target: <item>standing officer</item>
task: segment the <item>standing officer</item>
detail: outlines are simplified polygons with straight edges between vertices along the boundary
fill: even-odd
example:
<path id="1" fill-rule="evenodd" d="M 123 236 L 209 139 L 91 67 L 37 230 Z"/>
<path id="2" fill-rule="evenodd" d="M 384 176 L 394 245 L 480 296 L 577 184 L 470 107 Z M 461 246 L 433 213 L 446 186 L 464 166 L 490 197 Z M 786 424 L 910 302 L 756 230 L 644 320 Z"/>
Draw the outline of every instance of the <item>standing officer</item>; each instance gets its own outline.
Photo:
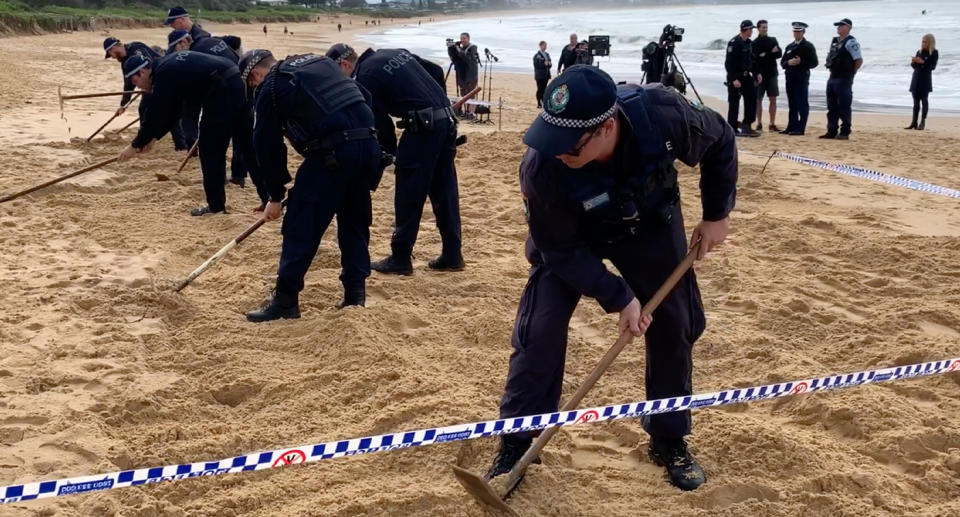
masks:
<path id="1" fill-rule="evenodd" d="M 325 54 L 339 63 L 344 75 L 351 76 L 372 95 L 372 104 L 377 123 L 378 138 L 384 151 L 396 156 L 395 212 L 396 222 L 391 244 L 391 255 L 370 265 L 380 273 L 412 275 L 412 251 L 418 234 L 424 203 L 429 195 L 442 241 L 442 251 L 439 257 L 429 262 L 428 267 L 434 270 L 458 271 L 464 268 L 461 250 L 461 228 L 458 187 L 455 166 L 457 124 L 449 100 L 437 82 L 423 67 L 416 56 L 403 49 L 368 49 L 360 56 L 346 44 L 335 44 Z M 398 146 L 392 116 L 402 119 L 404 129 Z"/>
<path id="2" fill-rule="evenodd" d="M 470 43 L 470 35 L 465 32 L 460 35 L 460 41 L 455 43 L 452 39 L 447 39 L 448 54 L 455 68 L 459 95 L 464 96 L 475 88 L 479 80 L 479 70 L 480 60 L 477 45 Z M 465 107 L 465 118 L 470 119 L 474 117 L 473 113 L 475 109 L 474 105 L 468 103 Z"/>
<path id="3" fill-rule="evenodd" d="M 836 139 L 847 140 L 851 131 L 852 121 L 852 86 L 855 75 L 863 63 L 859 43 L 850 33 L 852 25 L 851 19 L 845 18 L 833 24 L 837 27 L 838 36 L 833 38 L 826 62 L 826 66 L 830 71 L 830 77 L 827 84 L 827 132 L 819 137 L 825 139 Z"/>
<path id="4" fill-rule="evenodd" d="M 538 109 L 542 107 L 542 98 L 551 76 L 552 61 L 550 56 L 547 52 L 547 43 L 540 40 L 538 52 L 533 55 L 533 63 L 535 75 L 535 79 L 537 86 L 536 96 Z"/>
<path id="5" fill-rule="evenodd" d="M 280 217 L 286 184 L 290 179 L 284 135 L 304 159 L 297 173 L 282 226 L 283 242 L 274 295 L 267 306 L 247 314 L 248 321 L 260 322 L 284 318 L 299 318 L 298 293 L 304 288 L 304 278 L 319 247 L 322 236 L 335 215 L 341 257 L 344 297 L 339 307 L 365 304 L 365 281 L 370 271 L 368 247 L 371 218 L 371 191 L 379 180 L 380 153 L 371 108 L 355 82 L 343 76 L 337 63 L 325 57 L 311 54 L 292 56 L 278 62 L 268 50 L 248 51 L 241 63 L 243 79 L 249 91 L 255 91 L 255 112 L 254 145 L 269 194 L 263 217 L 267 222 Z"/>
<path id="6" fill-rule="evenodd" d="M 753 32 L 754 24 L 749 20 L 743 20 L 740 25 L 740 33 L 729 41 L 726 50 L 725 68 L 726 72 L 726 82 L 728 89 L 728 123 L 735 129 L 737 136 L 744 136 L 757 137 L 761 134 L 753 130 L 752 125 L 755 118 L 756 102 L 757 97 L 754 85 L 752 48 L 750 38 Z M 743 100 L 743 118 L 737 132 L 739 108 L 741 96 Z M 757 79 L 762 80 L 762 74 L 757 74 Z"/>
<path id="7" fill-rule="evenodd" d="M 189 13 L 181 6 L 176 6 L 169 9 L 164 25 L 169 25 L 173 29 L 179 29 L 187 31 L 195 42 L 205 37 L 209 37 L 212 35 L 203 29 L 199 24 L 192 22 Z"/>
<path id="8" fill-rule="evenodd" d="M 200 105 L 204 113 L 200 125 L 199 148 L 204 190 L 208 205 L 191 210 L 191 216 L 225 212 L 225 155 L 231 136 L 245 128 L 244 119 L 245 90 L 237 66 L 226 59 L 189 51 L 180 51 L 155 62 L 138 55 L 128 59 L 123 66 L 125 76 L 141 89 L 153 93 L 137 135 L 128 147 L 118 157 L 122 161 L 146 150 L 172 128 L 184 104 Z"/>
<path id="9" fill-rule="evenodd" d="M 729 229 L 729 214 L 735 205 L 737 154 L 733 131 L 718 113 L 689 102 L 673 89 L 660 84 L 616 86 L 606 73 L 594 67 L 574 66 L 550 82 L 543 110 L 523 138 L 528 148 L 519 171 L 529 230 L 525 254 L 532 265 L 515 321 L 509 371 L 500 408 L 501 419 L 556 411 L 561 395 L 569 321 L 582 295 L 596 299 L 607 313 L 619 313 L 619 331 L 646 336 L 646 397 L 652 399 L 692 394 L 692 346 L 704 329 L 705 319 L 693 270 L 688 271 L 650 319 L 641 318 L 641 300 L 648 300 L 684 257 L 688 249 L 680 205 L 675 158 L 691 166 L 701 163 L 702 220 L 693 232 L 691 242 L 701 241 L 699 259 L 723 241 Z M 688 451 L 684 438 L 691 430 L 690 413 L 686 411 L 649 416 L 642 424 L 651 436 L 649 454 L 656 463 L 665 466 L 672 485 L 692 491 L 706 480 L 704 472 Z M 502 436 L 501 448 L 486 478 L 508 472 L 531 445 L 532 436 L 524 433 Z M 602 260 L 609 259 L 622 276 L 614 275 Z"/>
<path id="10" fill-rule="evenodd" d="M 781 133 L 795 136 L 804 135 L 809 113 L 809 102 L 808 97 L 810 70 L 819 66 L 815 46 L 804 38 L 805 31 L 808 26 L 806 23 L 794 21 L 792 25 L 794 42 L 789 43 L 781 60 L 781 65 L 785 71 L 785 78 L 789 109 L 787 126 Z"/>
<path id="11" fill-rule="evenodd" d="M 778 60 L 783 54 L 776 38 L 768 36 L 768 22 L 760 19 L 757 23 L 758 35 L 752 45 L 755 72 L 762 78 L 757 82 L 756 131 L 763 131 L 762 116 L 762 100 L 765 94 L 768 98 L 770 120 L 769 131 L 780 131 L 775 122 L 777 105 L 776 100 L 779 95 L 778 80 Z"/>

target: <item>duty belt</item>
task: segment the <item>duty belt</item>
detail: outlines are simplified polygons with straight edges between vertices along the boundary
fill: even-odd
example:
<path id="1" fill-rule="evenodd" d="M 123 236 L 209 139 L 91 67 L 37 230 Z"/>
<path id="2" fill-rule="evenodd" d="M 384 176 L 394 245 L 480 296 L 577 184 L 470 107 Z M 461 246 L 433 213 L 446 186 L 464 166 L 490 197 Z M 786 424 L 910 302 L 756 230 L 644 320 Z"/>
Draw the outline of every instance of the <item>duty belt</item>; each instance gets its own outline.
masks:
<path id="1" fill-rule="evenodd" d="M 336 146 L 344 143 L 372 139 L 376 139 L 377 132 L 375 128 L 358 128 L 334 132 L 327 135 L 319 139 L 315 139 L 310 141 L 304 146 L 303 155 L 320 154 L 324 160 L 325 165 L 332 170 L 338 167 L 334 150 Z"/>
<path id="2" fill-rule="evenodd" d="M 409 112 L 403 117 L 400 128 L 416 132 L 426 132 L 433 131 L 437 122 L 443 120 L 456 121 L 454 112 L 450 106 L 440 108 L 427 108 Z"/>

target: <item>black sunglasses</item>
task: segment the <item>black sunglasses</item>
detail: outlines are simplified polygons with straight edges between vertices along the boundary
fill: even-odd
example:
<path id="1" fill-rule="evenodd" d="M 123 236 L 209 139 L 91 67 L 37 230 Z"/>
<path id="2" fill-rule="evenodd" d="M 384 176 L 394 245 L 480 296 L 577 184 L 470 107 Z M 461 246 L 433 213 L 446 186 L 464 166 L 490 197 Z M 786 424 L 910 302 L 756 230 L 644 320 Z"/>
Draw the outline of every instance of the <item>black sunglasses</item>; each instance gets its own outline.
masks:
<path id="1" fill-rule="evenodd" d="M 603 127 L 603 123 L 602 123 L 589 132 L 588 137 L 578 146 L 562 154 L 575 157 L 579 157 L 582 151 L 589 143 L 599 132 Z"/>

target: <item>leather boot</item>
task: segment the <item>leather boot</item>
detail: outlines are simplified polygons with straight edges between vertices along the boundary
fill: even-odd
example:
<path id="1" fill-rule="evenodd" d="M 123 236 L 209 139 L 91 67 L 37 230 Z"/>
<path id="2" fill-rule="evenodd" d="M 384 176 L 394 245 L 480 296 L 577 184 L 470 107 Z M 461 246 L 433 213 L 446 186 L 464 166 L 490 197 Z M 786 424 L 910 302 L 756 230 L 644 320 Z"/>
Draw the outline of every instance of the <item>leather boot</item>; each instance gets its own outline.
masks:
<path id="1" fill-rule="evenodd" d="M 409 275 L 413 274 L 412 263 L 408 255 L 404 260 L 392 255 L 371 263 L 371 269 L 381 273 L 388 274 Z"/>
<path id="2" fill-rule="evenodd" d="M 924 130 L 925 128 L 925 119 L 922 119 L 919 124 L 916 128 L 918 130 Z"/>
<path id="3" fill-rule="evenodd" d="M 346 287 L 345 285 L 343 298 L 338 305 L 338 309 L 342 309 L 349 306 L 358 306 L 362 307 L 365 306 L 365 286 L 355 287 Z"/>
<path id="4" fill-rule="evenodd" d="M 702 468 L 689 452 L 685 441 L 681 438 L 674 439 L 652 438 L 649 447 L 649 456 L 657 465 L 666 467 L 667 474 L 672 485 L 684 491 L 694 490 L 706 482 L 706 476 Z"/>
<path id="5" fill-rule="evenodd" d="M 435 259 L 428 262 L 428 267 L 433 270 L 444 271 L 461 271 L 466 267 L 461 254 L 454 256 L 442 254 Z"/>
<path id="6" fill-rule="evenodd" d="M 489 480 L 497 476 L 508 473 L 523 456 L 532 444 L 533 440 L 531 437 L 519 437 L 512 435 L 501 435 L 501 447 L 490 468 L 484 477 L 485 479 Z M 535 464 L 540 464 L 542 460 L 538 457 L 532 462 Z"/>
<path id="7" fill-rule="evenodd" d="M 264 322 L 279 319 L 295 319 L 300 318 L 300 313 L 298 305 L 298 296 L 286 294 L 275 290 L 270 300 L 260 309 L 247 313 L 246 317 L 248 321 L 256 323 Z"/>

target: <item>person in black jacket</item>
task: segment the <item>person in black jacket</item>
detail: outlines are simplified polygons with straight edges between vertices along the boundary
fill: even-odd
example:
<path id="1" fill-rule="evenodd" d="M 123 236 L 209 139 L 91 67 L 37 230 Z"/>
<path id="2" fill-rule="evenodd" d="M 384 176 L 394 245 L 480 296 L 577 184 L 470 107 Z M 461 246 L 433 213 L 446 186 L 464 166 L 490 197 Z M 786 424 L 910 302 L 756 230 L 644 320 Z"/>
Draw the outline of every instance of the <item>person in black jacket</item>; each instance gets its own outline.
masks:
<path id="1" fill-rule="evenodd" d="M 168 25 L 175 29 L 179 29 L 187 31 L 195 41 L 199 40 L 205 37 L 209 37 L 212 35 L 203 29 L 200 25 L 192 21 L 188 12 L 181 6 L 176 6 L 169 9 L 167 17 L 164 22 L 164 25 Z"/>
<path id="2" fill-rule="evenodd" d="M 775 123 L 777 106 L 776 100 L 779 95 L 778 78 L 778 60 L 782 55 L 782 51 L 776 39 L 767 35 L 768 23 L 765 19 L 757 22 L 758 35 L 752 44 L 752 48 L 754 60 L 754 72 L 763 78 L 757 84 L 757 104 L 756 111 L 757 131 L 763 131 L 762 116 L 762 100 L 765 94 L 769 98 L 770 131 L 780 131 Z"/>
<path id="3" fill-rule="evenodd" d="M 456 79 L 460 96 L 466 95 L 476 87 L 479 81 L 479 70 L 480 60 L 477 45 L 470 43 L 470 35 L 465 32 L 460 35 L 459 43 L 447 39 L 448 54 L 456 70 Z M 464 107 L 465 117 L 469 119 L 474 117 L 475 105 L 469 104 Z"/>
<path id="4" fill-rule="evenodd" d="M 533 63 L 535 75 L 535 79 L 537 86 L 536 96 L 538 109 L 542 107 L 542 98 L 546 87 L 551 77 L 550 73 L 552 65 L 550 54 L 546 52 L 547 44 L 544 40 L 539 43 L 539 51 L 533 55 Z"/>
<path id="5" fill-rule="evenodd" d="M 789 107 L 787 127 L 780 133 L 795 136 L 804 135 L 809 113 L 809 102 L 808 98 L 810 70 L 819 66 L 815 46 L 804 38 L 807 23 L 794 21 L 792 25 L 794 41 L 787 46 L 780 65 L 785 69 L 785 80 Z"/>
<path id="6" fill-rule="evenodd" d="M 563 47 L 558 64 L 558 75 L 562 72 L 564 68 L 569 68 L 575 64 L 576 56 L 575 50 L 579 42 L 577 33 L 571 33 L 569 40 L 569 44 Z"/>
<path id="7" fill-rule="evenodd" d="M 913 94 L 913 115 L 911 124 L 904 129 L 913 129 L 924 130 L 929 107 L 928 97 L 932 89 L 932 71 L 936 68 L 939 56 L 936 47 L 935 37 L 931 34 L 925 34 L 922 39 L 921 48 L 911 60 L 911 66 L 914 70 L 909 91 Z M 922 117 L 918 123 L 918 117 L 922 105 Z"/>
<path id="8" fill-rule="evenodd" d="M 729 40 L 726 50 L 725 68 L 726 72 L 726 83 L 728 90 L 728 122 L 735 130 L 737 136 L 743 136 L 756 137 L 761 135 L 755 131 L 751 127 L 756 115 L 756 101 L 755 80 L 762 80 L 762 74 L 753 75 L 753 59 L 751 38 L 755 25 L 749 20 L 743 20 L 740 25 L 740 33 Z M 741 96 L 744 104 L 743 111 L 743 118 L 738 130 L 738 116 Z"/>

